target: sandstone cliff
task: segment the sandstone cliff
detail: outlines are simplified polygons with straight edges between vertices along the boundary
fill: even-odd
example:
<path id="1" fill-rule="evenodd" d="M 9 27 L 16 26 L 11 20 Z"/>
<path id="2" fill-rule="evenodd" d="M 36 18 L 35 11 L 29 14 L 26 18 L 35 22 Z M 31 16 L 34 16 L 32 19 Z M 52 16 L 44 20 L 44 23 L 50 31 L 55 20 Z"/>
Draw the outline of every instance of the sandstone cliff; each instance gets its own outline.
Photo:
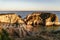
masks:
<path id="1" fill-rule="evenodd" d="M 5 14 L 0 14 L 0 22 L 7 23 L 16 23 L 16 22 L 20 23 L 24 23 L 24 22 L 21 17 L 17 15 L 14 13 L 9 13 Z"/>
<path id="2" fill-rule="evenodd" d="M 42 24 L 42 20 L 40 16 L 39 18 L 40 14 L 38 12 L 34 12 L 34 13 L 27 15 L 25 19 L 26 23 L 29 24 L 33 25 Z"/>
<path id="3" fill-rule="evenodd" d="M 23 20 L 21 17 L 22 17 L 15 14 L 13 12 L 12 14 L 0 14 L 0 25 L 1 25 L 1 21 L 2 23 L 12 23 L 13 24 L 13 23 L 24 23 L 23 24 L 16 27 L 12 25 L 12 26 L 8 26 L 8 27 L 4 25 L 6 27 L 0 26 L 0 33 L 2 29 L 2 27 L 9 33 L 10 36 L 14 36 L 15 37 L 15 36 L 18 36 L 18 37 L 25 37 L 27 35 L 29 36 L 29 35 L 32 36 L 32 35 L 37 35 L 37 32 L 39 34 L 42 31 L 42 28 L 40 27 L 40 25 L 44 25 L 44 26 L 41 27 L 45 27 L 45 24 L 46 26 L 49 26 L 49 25 L 60 25 L 59 20 L 58 20 L 58 17 L 56 16 L 56 14 L 53 14 L 53 13 L 45 13 L 45 12 L 33 12 L 33 13 L 26 16 L 26 18 Z M 36 26 L 35 25 L 39 25 L 38 27 Z M 24 21 L 25 20 L 25 22 Z M 26 24 L 25 23 L 26 22 Z M 34 25 L 32 26 L 32 25 Z M 43 29 L 44 30 L 44 28 Z M 27 24 L 27 25 L 26 25 Z M 40 28 L 39 27 L 40 27 Z M 6 29 L 5 28 L 6 28 Z"/>
<path id="4" fill-rule="evenodd" d="M 21 16 L 14 13 L 8 13 L 6 14 L 0 14 L 0 24 L 1 28 L 0 26 L 0 31 L 3 29 L 7 31 L 9 34 L 9 36 L 14 37 L 16 36 L 19 37 L 21 36 L 20 33 L 21 29 L 22 30 L 21 34 L 22 34 L 23 31 L 21 27 L 22 26 L 26 23 L 24 21 L 21 17 Z M 20 24 L 18 25 L 17 25 L 15 24 Z M 19 25 L 21 24 L 23 25 Z M 25 26 L 24 25 L 24 27 L 25 27 Z"/>
<path id="5" fill-rule="evenodd" d="M 33 12 L 33 13 L 26 16 L 25 20 L 27 24 L 36 25 L 47 25 L 45 26 L 50 25 L 60 25 L 58 18 L 56 15 L 56 14 L 44 12 Z"/>

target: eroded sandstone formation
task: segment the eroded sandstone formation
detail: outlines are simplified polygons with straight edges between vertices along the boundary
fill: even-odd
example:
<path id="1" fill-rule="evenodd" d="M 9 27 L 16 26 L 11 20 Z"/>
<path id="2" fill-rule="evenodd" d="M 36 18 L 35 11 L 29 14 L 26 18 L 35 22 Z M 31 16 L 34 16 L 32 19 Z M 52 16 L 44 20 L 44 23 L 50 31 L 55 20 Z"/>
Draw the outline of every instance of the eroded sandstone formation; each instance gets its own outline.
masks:
<path id="1" fill-rule="evenodd" d="M 25 20 L 27 24 L 34 25 L 47 25 L 45 26 L 50 25 L 60 25 L 58 18 L 56 15 L 56 14 L 44 12 L 33 12 L 33 13 L 26 16 Z"/>
<path id="2" fill-rule="evenodd" d="M 45 13 L 45 12 L 33 12 L 33 13 L 26 16 L 26 18 L 24 20 L 21 18 L 22 17 L 13 13 L 10 14 L 0 14 L 0 25 L 1 25 L 1 23 L 11 23 L 11 25 L 8 26 L 5 26 L 5 25 L 4 26 L 1 26 L 1 28 L 0 29 L 4 28 L 9 33 L 10 36 L 15 36 L 15 35 L 19 37 L 25 37 L 26 35 L 31 35 L 40 32 L 41 30 L 38 29 L 38 27 L 34 25 L 44 25 L 44 26 L 46 25 L 46 26 L 49 26 L 49 25 L 60 25 L 59 20 L 58 20 L 58 17 L 56 16 L 56 14 L 53 14 L 53 13 Z M 19 25 L 18 26 L 14 26 L 15 23 L 18 23 Z M 20 24 L 21 23 L 21 24 Z M 26 23 L 26 24 L 25 23 Z M 8 25 L 8 24 L 7 24 Z M 39 31 L 38 30 L 39 30 Z M 34 32 L 34 33 L 33 32 Z"/>
<path id="3" fill-rule="evenodd" d="M 29 24 L 33 25 L 42 24 L 42 20 L 40 16 L 39 18 L 40 14 L 38 12 L 34 12 L 34 13 L 27 15 L 25 19 L 26 23 Z M 38 20 L 38 21 L 37 22 L 37 20 Z"/>
<path id="4" fill-rule="evenodd" d="M 20 37 L 19 33 L 19 29 L 22 29 L 18 27 L 21 27 L 19 26 L 26 23 L 24 21 L 21 17 L 21 16 L 14 13 L 8 13 L 6 14 L 0 14 L 0 31 L 3 29 L 7 31 L 10 36 L 16 36 Z M 22 32 L 21 31 L 21 33 L 22 33 Z"/>
<path id="5" fill-rule="evenodd" d="M 19 16 L 14 13 L 8 13 L 6 14 L 0 14 L 0 22 L 5 23 L 17 23 L 15 22 L 20 23 L 24 23 L 23 19 Z"/>

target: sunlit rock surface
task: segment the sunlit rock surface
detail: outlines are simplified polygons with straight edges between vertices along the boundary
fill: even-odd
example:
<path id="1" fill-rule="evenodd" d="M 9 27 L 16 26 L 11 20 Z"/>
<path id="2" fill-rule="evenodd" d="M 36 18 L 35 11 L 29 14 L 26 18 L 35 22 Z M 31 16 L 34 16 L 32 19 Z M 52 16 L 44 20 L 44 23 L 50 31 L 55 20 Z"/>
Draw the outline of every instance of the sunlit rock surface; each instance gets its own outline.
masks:
<path id="1" fill-rule="evenodd" d="M 36 25 L 44 25 L 48 26 L 53 25 L 60 25 L 58 17 L 57 18 L 56 14 L 44 12 L 33 12 L 33 13 L 26 16 L 25 20 L 27 24 Z"/>
<path id="2" fill-rule="evenodd" d="M 45 12 L 33 12 L 32 14 L 29 14 L 24 20 L 20 16 L 13 13 L 13 14 L 2 14 L 0 15 L 0 21 L 1 23 L 0 23 L 0 32 L 1 32 L 2 28 L 7 31 L 9 35 L 11 38 L 14 38 L 15 40 L 21 40 L 22 39 L 22 40 L 55 40 L 56 39 L 56 40 L 60 40 L 59 38 L 60 38 L 60 31 L 58 31 L 58 30 L 60 30 L 59 28 L 60 28 L 60 27 L 55 27 L 55 26 L 45 26 L 45 25 L 60 25 L 58 18 L 55 14 L 52 14 L 52 13 L 45 13 Z M 24 22 L 24 21 L 26 21 Z M 53 32 L 53 31 L 55 31 Z M 57 35 L 57 34 L 59 34 Z M 5 19 L 5 20 L 4 20 Z M 26 24 L 25 23 L 26 23 Z M 43 25 L 44 25 L 44 26 Z M 57 31 L 56 31 L 57 30 Z"/>
<path id="3" fill-rule="evenodd" d="M 27 15 L 25 19 L 26 23 L 29 24 L 33 25 L 42 24 L 43 22 L 43 21 L 40 16 L 41 13 L 37 12 L 34 12 L 34 13 Z"/>
<path id="4" fill-rule="evenodd" d="M 59 20 L 57 16 L 55 15 L 57 14 L 50 13 L 50 17 L 48 13 L 48 17 L 49 16 L 46 20 L 46 25 L 56 25 L 60 25 L 60 24 L 58 24 L 59 22 Z M 47 14 L 46 13 L 46 15 L 47 15 Z"/>
<path id="5" fill-rule="evenodd" d="M 0 14 L 0 22 L 7 23 L 17 23 L 15 22 L 20 23 L 24 23 L 24 22 L 21 17 L 17 15 L 14 13 L 9 13 L 5 14 Z"/>
<path id="6" fill-rule="evenodd" d="M 10 36 L 16 36 L 20 37 L 19 33 L 19 29 L 22 29 L 19 27 L 23 24 L 25 24 L 24 20 L 21 18 L 21 16 L 14 13 L 8 13 L 6 14 L 0 14 L 0 27 L 1 25 L 0 30 L 2 29 L 2 28 L 7 31 Z M 21 33 L 22 33 L 22 32 L 21 31 Z"/>

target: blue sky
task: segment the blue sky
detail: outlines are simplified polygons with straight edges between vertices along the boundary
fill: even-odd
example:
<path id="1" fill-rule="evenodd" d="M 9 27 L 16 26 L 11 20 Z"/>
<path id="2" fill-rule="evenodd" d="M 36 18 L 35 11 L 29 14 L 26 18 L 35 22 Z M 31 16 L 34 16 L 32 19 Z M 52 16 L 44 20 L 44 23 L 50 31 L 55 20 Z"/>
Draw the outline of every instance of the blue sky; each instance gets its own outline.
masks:
<path id="1" fill-rule="evenodd" d="M 0 0 L 0 10 L 15 10 L 13 11 L 17 10 L 21 11 L 20 10 L 26 11 L 27 10 L 48 10 L 49 12 L 49 10 L 53 11 L 51 10 L 55 11 L 53 10 L 58 11 L 56 10 L 60 11 L 60 0 Z"/>

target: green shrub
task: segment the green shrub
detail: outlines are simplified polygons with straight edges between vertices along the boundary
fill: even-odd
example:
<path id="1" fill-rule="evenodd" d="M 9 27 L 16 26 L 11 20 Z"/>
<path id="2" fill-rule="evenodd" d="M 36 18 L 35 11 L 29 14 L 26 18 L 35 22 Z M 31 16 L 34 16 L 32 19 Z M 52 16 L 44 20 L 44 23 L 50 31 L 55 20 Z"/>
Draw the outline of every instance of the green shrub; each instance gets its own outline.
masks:
<path id="1" fill-rule="evenodd" d="M 0 32 L 0 40 L 11 40 L 9 37 L 9 35 L 6 30 L 2 29 L 2 32 Z"/>

